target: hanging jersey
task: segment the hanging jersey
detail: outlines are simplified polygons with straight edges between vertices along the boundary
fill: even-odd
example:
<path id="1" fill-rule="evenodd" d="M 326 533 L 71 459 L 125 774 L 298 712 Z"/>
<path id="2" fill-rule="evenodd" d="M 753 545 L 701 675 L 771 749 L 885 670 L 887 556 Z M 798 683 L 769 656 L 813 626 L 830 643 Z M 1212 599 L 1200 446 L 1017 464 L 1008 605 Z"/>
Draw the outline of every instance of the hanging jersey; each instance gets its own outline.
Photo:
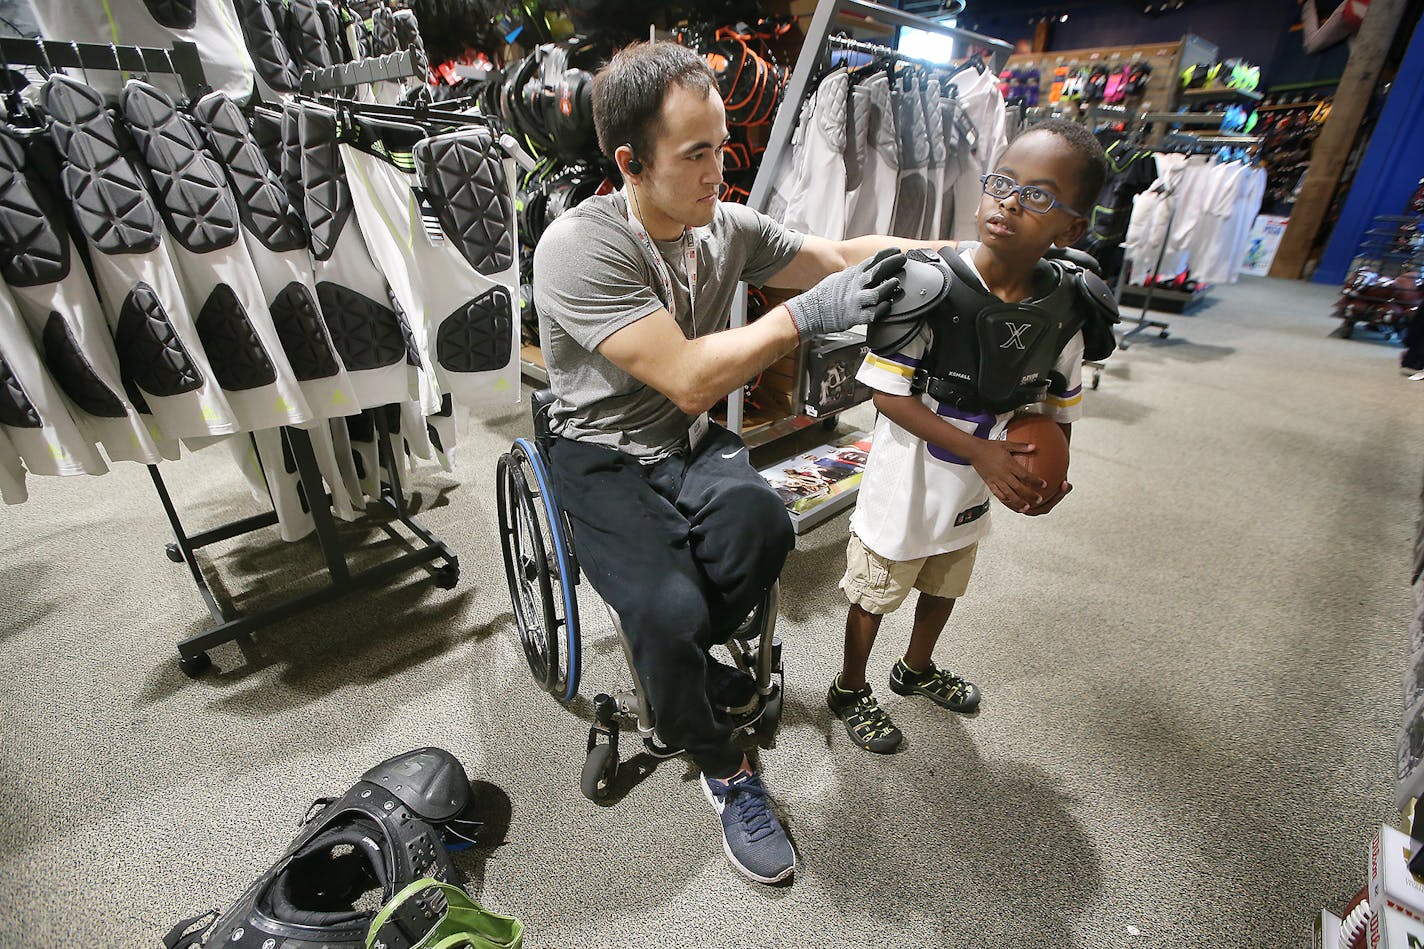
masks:
<path id="1" fill-rule="evenodd" d="M 49 159 L 46 166 L 57 175 L 59 163 L 46 135 L 29 135 L 22 139 L 8 130 L 0 134 L 0 244 L 8 249 L 0 257 L 0 270 L 49 372 L 67 396 L 77 422 L 100 443 L 111 461 L 130 460 L 150 464 L 179 455 L 177 441 L 163 440 L 151 420 L 146 422 L 125 394 L 113 340 L 87 271 L 81 260 L 49 178 L 27 155 L 27 148 Z"/>
<path id="2" fill-rule="evenodd" d="M 66 400 L 45 366 L 7 291 L 0 295 L 0 424 L 30 473 L 38 475 L 104 474 L 108 468 L 89 437 L 72 417 Z"/>
<path id="3" fill-rule="evenodd" d="M 236 104 L 222 93 L 211 93 L 193 107 L 211 150 L 225 171 L 240 212 L 244 242 L 249 253 L 280 344 L 309 408 L 316 418 L 329 418 L 347 415 L 356 409 L 353 386 L 335 353 L 317 302 L 306 225 L 289 201 L 287 192 L 256 142 Z"/>
<path id="4" fill-rule="evenodd" d="M 129 0 L 122 2 L 75 2 L 69 0 L 33 0 L 43 36 L 70 41 L 169 48 L 176 39 L 196 43 L 208 85 L 244 102 L 253 89 L 253 63 L 231 0 L 181 0 L 177 3 L 152 0 Z M 97 70 L 91 74 L 95 87 L 112 96 L 118 93 L 124 74 Z"/>
<path id="5" fill-rule="evenodd" d="M 803 166 L 794 195 L 790 198 L 784 221 L 788 227 L 834 240 L 843 239 L 845 232 L 845 212 L 846 176 L 845 166 L 846 130 L 849 80 L 844 69 L 833 71 L 822 80 L 816 92 L 817 102 L 804 144 Z"/>
<path id="6" fill-rule="evenodd" d="M 977 234 L 976 216 L 981 194 L 980 175 L 993 171 L 1007 145 L 1005 106 L 996 78 L 989 73 L 967 68 L 955 74 L 950 80 L 956 87 L 958 105 L 975 131 L 973 150 L 961 149 L 954 199 L 955 218 L 952 237 L 959 240 L 973 240 Z"/>
<path id="7" fill-rule="evenodd" d="M 899 174 L 897 133 L 892 111 L 889 80 L 882 72 L 861 82 L 853 91 L 853 107 L 865 109 L 866 155 L 859 185 L 847 198 L 846 237 L 853 237 L 871 234 L 888 234 L 892 225 Z"/>
<path id="8" fill-rule="evenodd" d="M 925 115 L 925 125 L 930 146 L 927 179 L 926 207 L 919 237 L 927 240 L 936 238 L 940 231 L 941 224 L 944 171 L 948 158 L 940 106 L 940 87 L 937 80 L 929 80 L 920 89 L 921 100 Z"/>
<path id="9" fill-rule="evenodd" d="M 518 402 L 517 267 L 511 168 L 488 129 L 473 128 L 429 138 L 419 129 L 402 128 L 369 124 L 365 138 L 382 144 L 388 159 L 345 145 L 342 155 L 351 173 L 357 216 L 403 310 L 419 316 L 415 329 L 428 365 L 433 365 L 440 391 L 471 407 L 502 407 Z M 423 405 L 428 416 L 441 410 L 436 406 Z"/>
<path id="10" fill-rule="evenodd" d="M 137 80 L 127 82 L 120 100 L 125 122 L 137 143 L 155 186 L 155 196 L 171 240 L 169 247 L 180 274 L 198 334 L 218 382 L 242 429 L 250 431 L 307 421 L 312 417 L 285 355 L 241 233 L 238 209 L 220 165 L 208 154 L 196 129 L 161 90 Z"/>
<path id="11" fill-rule="evenodd" d="M 228 434 L 238 430 L 238 423 L 216 380 L 205 354 L 169 253 L 159 212 L 119 144 L 119 138 L 99 93 L 60 74 L 48 79 L 40 96 L 51 118 L 50 133 L 68 162 L 63 172 L 63 185 L 90 251 L 96 286 L 110 323 L 125 390 L 136 410 L 152 414 L 165 438 L 184 438 Z"/>
<path id="12" fill-rule="evenodd" d="M 899 141 L 898 161 L 899 177 L 895 202 L 895 211 L 890 233 L 896 236 L 917 239 L 922 232 L 928 196 L 928 170 L 930 150 L 922 99 L 907 77 L 891 92 Z"/>
<path id="13" fill-rule="evenodd" d="M 23 504 L 28 498 L 25 480 L 25 470 L 21 458 L 6 434 L 5 426 L 0 422 L 0 502 L 9 505 Z"/>
<path id="14" fill-rule="evenodd" d="M 420 398 L 420 356 L 405 314 L 397 308 L 388 283 L 373 260 L 354 212 L 350 185 L 341 156 L 334 110 L 303 102 L 297 121 L 304 216 L 310 226 L 318 302 L 336 352 L 352 381 L 357 408 L 367 408 Z"/>

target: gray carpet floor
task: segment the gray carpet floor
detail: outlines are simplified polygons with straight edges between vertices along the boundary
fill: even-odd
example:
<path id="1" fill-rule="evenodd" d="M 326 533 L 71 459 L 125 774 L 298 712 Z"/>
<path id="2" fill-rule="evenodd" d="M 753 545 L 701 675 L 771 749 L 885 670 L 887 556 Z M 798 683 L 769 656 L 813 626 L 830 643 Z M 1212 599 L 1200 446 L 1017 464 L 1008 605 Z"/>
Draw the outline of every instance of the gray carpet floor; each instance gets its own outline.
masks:
<path id="1" fill-rule="evenodd" d="M 528 426 L 526 409 L 471 423 L 453 476 L 430 470 L 417 477 L 422 522 L 458 550 L 464 575 L 454 591 L 437 590 L 424 574 L 261 631 L 250 645 L 214 649 L 215 671 L 193 682 L 177 669 L 175 642 L 206 627 L 206 613 L 185 569 L 165 559 L 166 524 L 145 470 L 123 465 L 104 478 L 31 480 L 32 501 L 0 516 L 0 946 L 150 947 L 176 918 L 231 901 L 288 842 L 311 799 L 341 792 L 372 762 L 425 743 L 450 748 L 479 782 L 490 825 L 484 845 L 459 857 L 478 900 L 526 921 L 526 946 L 1026 946 L 1283 947 L 1304 945 L 1315 910 L 1339 906 L 1365 882 L 1367 845 L 1379 822 L 1393 818 L 1393 741 L 1399 725 L 1411 600 L 1408 572 L 1424 457 L 1424 386 L 1401 377 L 1394 344 L 1329 338 L 1331 289 L 1293 282 L 1246 280 L 1213 292 L 1208 308 L 1173 320 L 1170 340 L 1142 337 L 1112 359 L 1073 436 L 1073 497 L 1049 517 L 1028 520 L 1002 510 L 936 658 L 982 685 L 983 711 L 961 718 L 879 688 L 908 739 L 898 755 L 877 758 L 853 749 L 823 700 L 839 661 L 845 605 L 834 585 L 844 565 L 845 514 L 801 537 L 782 579 L 788 694 L 782 734 L 759 757 L 802 862 L 790 888 L 747 884 L 723 859 L 716 820 L 682 759 L 647 766 L 631 736 L 614 802 L 590 804 L 577 789 L 591 702 L 562 706 L 533 686 L 514 630 L 497 542 L 493 481 L 496 457 Z M 314 583 L 321 562 L 313 543 L 283 545 L 272 531 L 215 547 L 203 558 L 222 595 L 246 609 Z M 192 530 L 260 511 L 223 453 L 195 454 L 163 471 Z M 585 589 L 585 697 L 625 678 L 606 616 Z M 870 671 L 882 683 L 908 634 L 909 610 L 887 619 Z M 367 559 L 393 553 L 377 529 L 345 529 Z M 846 422 L 871 424 L 864 408 Z"/>

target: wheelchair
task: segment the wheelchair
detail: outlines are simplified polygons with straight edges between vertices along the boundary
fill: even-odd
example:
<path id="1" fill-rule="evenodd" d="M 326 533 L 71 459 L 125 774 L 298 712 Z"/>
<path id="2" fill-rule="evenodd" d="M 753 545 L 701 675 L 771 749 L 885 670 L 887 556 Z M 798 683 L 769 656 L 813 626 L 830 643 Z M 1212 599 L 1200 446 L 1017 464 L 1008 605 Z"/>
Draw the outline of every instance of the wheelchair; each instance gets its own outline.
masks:
<path id="1" fill-rule="evenodd" d="M 549 390 L 540 390 L 532 398 L 534 439 L 518 438 L 496 464 L 497 506 L 502 550 L 513 611 L 527 663 L 537 684 L 564 703 L 578 695 L 581 676 L 582 641 L 576 588 L 581 583 L 569 519 L 554 497 L 547 452 L 554 438 L 549 429 L 549 415 L 555 398 Z M 605 604 L 620 644 L 633 686 L 593 697 L 595 723 L 590 727 L 580 782 L 581 793 L 595 802 L 606 797 L 619 769 L 620 720 L 630 721 L 640 734 L 647 751 L 656 758 L 675 757 L 681 750 L 663 746 L 656 737 L 654 711 L 644 697 L 626 635 L 615 611 Z M 724 645 L 737 668 L 753 677 L 757 686 L 754 702 L 733 717 L 734 730 L 769 741 L 780 726 L 784 680 L 780 640 L 775 634 L 780 589 L 778 580 Z"/>

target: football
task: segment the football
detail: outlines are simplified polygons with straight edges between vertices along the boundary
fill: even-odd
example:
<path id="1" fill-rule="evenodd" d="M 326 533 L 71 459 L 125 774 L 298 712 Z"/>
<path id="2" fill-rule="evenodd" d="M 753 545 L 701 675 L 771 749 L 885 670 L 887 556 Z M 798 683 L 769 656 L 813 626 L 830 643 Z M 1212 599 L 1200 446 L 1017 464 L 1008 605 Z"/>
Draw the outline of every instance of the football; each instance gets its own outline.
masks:
<path id="1" fill-rule="evenodd" d="M 1034 444 L 1035 451 L 1014 456 L 1017 461 L 1046 483 L 1045 498 L 1053 496 L 1066 480 L 1069 463 L 1069 443 L 1058 423 L 1042 415 L 1026 415 L 1015 417 L 1007 426 L 1006 437 L 1007 441 Z"/>

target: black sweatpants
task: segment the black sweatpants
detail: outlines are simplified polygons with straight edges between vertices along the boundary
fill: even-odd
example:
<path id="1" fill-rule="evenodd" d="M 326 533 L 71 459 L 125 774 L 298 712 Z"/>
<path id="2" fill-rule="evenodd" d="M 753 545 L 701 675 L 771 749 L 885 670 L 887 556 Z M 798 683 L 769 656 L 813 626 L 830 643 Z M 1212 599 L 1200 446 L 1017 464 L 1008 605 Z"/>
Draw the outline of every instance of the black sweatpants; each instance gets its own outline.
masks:
<path id="1" fill-rule="evenodd" d="M 559 438 L 549 450 L 557 500 L 571 519 L 576 553 L 585 576 L 620 618 L 661 742 L 685 749 L 709 776 L 724 777 L 739 769 L 743 753 L 731 740 L 731 723 L 712 708 L 707 689 L 709 647 L 726 640 L 774 582 L 794 544 L 794 533 L 780 498 L 750 465 L 744 442 L 724 428 L 713 423 L 694 457 L 675 456 L 649 465 L 612 448 Z"/>

